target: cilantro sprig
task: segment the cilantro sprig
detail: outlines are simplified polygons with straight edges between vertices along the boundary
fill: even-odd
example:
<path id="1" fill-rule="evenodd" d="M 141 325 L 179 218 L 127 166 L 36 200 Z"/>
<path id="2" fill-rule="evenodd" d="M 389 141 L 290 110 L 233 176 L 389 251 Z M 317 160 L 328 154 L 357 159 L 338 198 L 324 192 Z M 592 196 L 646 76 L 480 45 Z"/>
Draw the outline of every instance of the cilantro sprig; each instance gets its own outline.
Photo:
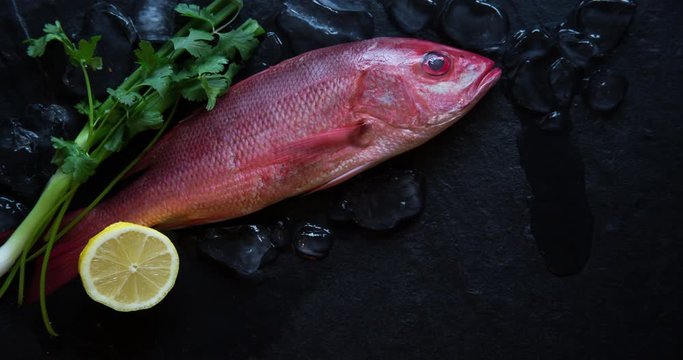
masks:
<path id="1" fill-rule="evenodd" d="M 50 253 L 55 242 L 60 238 L 91 210 L 141 157 L 142 152 L 103 190 L 101 194 L 68 224 L 62 224 L 63 218 L 79 186 L 94 174 L 98 166 L 112 154 L 124 148 L 136 134 L 157 128 L 155 137 L 143 152 L 150 148 L 170 123 L 178 103 L 182 98 L 192 101 L 205 101 L 207 111 L 215 107 L 219 96 L 227 92 L 243 61 L 247 59 L 258 44 L 258 38 L 264 31 L 255 20 L 249 20 L 230 31 L 223 31 L 235 18 L 242 6 L 241 0 L 216 0 L 205 8 L 188 4 L 178 4 L 174 11 L 190 20 L 165 44 L 156 50 L 148 41 L 141 41 L 134 54 L 139 67 L 115 89 L 107 89 L 107 98 L 97 99 L 93 96 L 89 72 L 101 70 L 106 60 L 96 55 L 100 36 L 74 41 L 66 34 L 59 21 L 44 26 L 42 37 L 27 40 L 27 54 L 32 57 L 41 57 L 50 43 L 60 43 L 71 65 L 81 69 L 85 81 L 87 97 L 75 106 L 78 112 L 89 117 L 86 125 L 74 140 L 52 138 L 56 152 L 53 161 L 59 168 L 51 178 L 33 209 L 0 249 L 0 276 L 7 275 L 0 289 L 0 298 L 18 274 L 18 302 L 22 303 L 26 262 L 42 256 L 40 287 L 40 302 L 44 323 L 49 334 L 57 335 L 48 319 L 45 298 L 45 276 Z M 45 234 L 45 245 L 34 251 L 35 244 Z"/>

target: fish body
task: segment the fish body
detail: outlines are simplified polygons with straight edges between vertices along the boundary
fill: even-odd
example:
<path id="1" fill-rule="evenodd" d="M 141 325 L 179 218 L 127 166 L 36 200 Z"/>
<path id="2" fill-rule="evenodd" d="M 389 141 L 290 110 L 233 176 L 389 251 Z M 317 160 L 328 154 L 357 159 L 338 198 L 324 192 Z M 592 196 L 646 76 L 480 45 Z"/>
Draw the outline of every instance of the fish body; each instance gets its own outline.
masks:
<path id="1" fill-rule="evenodd" d="M 423 40 L 396 38 L 377 38 L 312 51 L 283 62 L 236 84 L 211 112 L 197 112 L 175 126 L 145 156 L 133 171 L 139 173 L 132 183 L 94 209 L 56 245 L 49 262 L 47 288 L 48 293 L 76 276 L 78 255 L 89 239 L 106 226 L 117 221 L 126 221 L 163 229 L 172 229 L 236 218 L 256 211 L 289 197 L 333 186 L 389 158 L 418 146 L 438 134 L 463 116 L 498 80 L 500 72 L 491 60 L 471 53 Z"/>

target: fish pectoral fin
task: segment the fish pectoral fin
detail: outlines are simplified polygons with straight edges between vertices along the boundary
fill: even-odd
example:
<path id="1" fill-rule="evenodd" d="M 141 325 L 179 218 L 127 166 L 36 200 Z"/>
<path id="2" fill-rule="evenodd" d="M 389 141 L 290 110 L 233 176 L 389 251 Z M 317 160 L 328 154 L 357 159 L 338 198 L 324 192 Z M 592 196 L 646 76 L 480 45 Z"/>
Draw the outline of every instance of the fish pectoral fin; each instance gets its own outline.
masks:
<path id="1" fill-rule="evenodd" d="M 348 146 L 363 147 L 369 143 L 369 124 L 363 121 L 351 126 L 334 129 L 289 143 L 275 149 L 269 156 L 270 161 L 266 161 L 269 165 L 278 163 L 283 164 L 288 164 L 306 162 L 310 161 L 322 153 L 326 153 L 333 152 Z"/>

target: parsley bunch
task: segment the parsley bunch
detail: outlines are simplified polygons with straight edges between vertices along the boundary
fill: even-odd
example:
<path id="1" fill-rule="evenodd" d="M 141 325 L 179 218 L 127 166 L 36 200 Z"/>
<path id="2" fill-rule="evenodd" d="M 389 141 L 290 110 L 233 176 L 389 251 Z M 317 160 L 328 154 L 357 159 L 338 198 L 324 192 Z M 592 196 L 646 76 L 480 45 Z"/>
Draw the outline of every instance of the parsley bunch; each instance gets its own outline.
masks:
<path id="1" fill-rule="evenodd" d="M 78 187 L 94 174 L 98 165 L 112 154 L 121 150 L 136 134 L 156 128 L 157 133 L 143 153 L 153 145 L 170 122 L 181 97 L 191 101 L 205 101 L 207 110 L 214 109 L 218 97 L 226 93 L 240 67 L 240 60 L 248 59 L 258 44 L 258 38 L 264 31 L 257 22 L 250 19 L 231 31 L 223 31 L 234 19 L 242 6 L 241 0 L 216 0 L 205 8 L 188 4 L 179 4 L 174 11 L 191 20 L 172 39 L 157 50 L 148 41 L 141 41 L 134 53 L 139 67 L 115 89 L 107 89 L 108 97 L 100 102 L 92 94 L 89 72 L 102 69 L 104 60 L 95 54 L 100 35 L 80 40 L 76 43 L 67 36 L 59 21 L 45 25 L 42 37 L 27 40 L 29 57 L 41 57 L 50 42 L 60 43 L 71 65 L 81 69 L 86 87 L 87 97 L 75 108 L 88 118 L 87 124 L 74 140 L 53 138 L 53 146 L 57 150 L 52 162 L 60 167 L 49 181 L 39 199 L 29 214 L 0 249 L 0 276 L 7 274 L 0 291 L 1 298 L 18 273 L 18 303 L 22 302 L 24 289 L 25 263 L 43 255 L 40 288 L 40 302 L 45 326 L 50 334 L 56 335 L 48 319 L 45 301 L 45 274 L 50 253 L 54 244 L 99 202 L 140 158 L 141 153 L 107 186 L 97 198 L 66 226 L 62 226 L 62 220 Z M 44 233 L 46 243 L 36 251 L 29 253 Z"/>

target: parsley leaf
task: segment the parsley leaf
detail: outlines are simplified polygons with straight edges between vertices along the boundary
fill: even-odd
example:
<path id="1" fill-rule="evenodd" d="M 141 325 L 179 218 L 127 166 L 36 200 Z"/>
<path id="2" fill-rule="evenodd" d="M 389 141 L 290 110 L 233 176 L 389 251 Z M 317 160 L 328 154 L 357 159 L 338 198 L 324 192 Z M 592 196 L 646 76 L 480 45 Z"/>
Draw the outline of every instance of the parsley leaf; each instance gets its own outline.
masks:
<path id="1" fill-rule="evenodd" d="M 236 49 L 242 58 L 243 60 L 249 58 L 259 43 L 258 39 L 255 37 L 262 35 L 265 31 L 255 20 L 250 19 L 238 28 L 227 33 L 220 33 L 218 43 L 216 47 L 219 49 L 229 57 L 233 57 L 233 53 Z"/>
<path id="2" fill-rule="evenodd" d="M 216 19 L 214 15 L 205 8 L 201 8 L 201 7 L 195 4 L 189 4 L 181 3 L 176 6 L 175 11 L 183 16 L 200 20 L 207 22 L 212 28 L 215 27 Z"/>
<path id="3" fill-rule="evenodd" d="M 130 132 L 131 136 L 145 130 L 152 129 L 158 129 L 163 123 L 163 117 L 159 111 L 145 111 L 138 116 L 131 119 L 126 125 Z"/>
<path id="4" fill-rule="evenodd" d="M 88 101 L 89 100 L 85 99 L 80 102 L 74 106 L 75 110 L 79 113 L 87 116 L 89 113 L 89 106 Z M 95 111 L 97 111 L 101 104 L 101 102 L 94 100 L 93 106 Z"/>
<path id="5" fill-rule="evenodd" d="M 124 141 L 124 134 L 125 130 L 123 126 L 117 128 L 104 145 L 105 149 L 111 152 L 117 152 L 121 150 L 125 144 Z"/>
<path id="6" fill-rule="evenodd" d="M 206 94 L 201 84 L 201 79 L 195 78 L 185 83 L 181 90 L 181 94 L 184 99 L 191 101 L 201 101 L 207 99 Z"/>
<path id="7" fill-rule="evenodd" d="M 141 84 L 150 86 L 157 91 L 162 95 L 167 91 L 171 84 L 171 77 L 173 74 L 173 70 L 170 65 L 166 65 L 156 69 L 150 74 L 147 77 Z"/>
<path id="8" fill-rule="evenodd" d="M 82 183 L 86 181 L 89 177 L 93 175 L 97 166 L 97 162 L 91 158 L 87 152 L 86 152 L 73 141 L 67 141 L 60 138 L 52 137 L 53 147 L 58 150 L 52 162 L 58 165 L 63 173 L 71 175 L 75 182 Z"/>
<path id="9" fill-rule="evenodd" d="M 209 41 L 213 39 L 213 35 L 211 33 L 200 30 L 190 29 L 188 36 L 178 37 L 173 37 L 171 40 L 176 50 L 183 49 L 187 50 L 192 56 L 197 57 L 204 55 L 210 51 L 211 47 L 206 41 Z"/>
<path id="10" fill-rule="evenodd" d="M 222 72 L 224 69 L 224 65 L 228 64 L 228 60 L 225 56 L 219 55 L 207 55 L 209 56 L 204 56 L 198 59 L 197 63 L 193 70 L 194 70 L 196 74 L 213 74 Z"/>
<path id="11" fill-rule="evenodd" d="M 27 43 L 30 45 L 28 45 L 27 54 L 31 57 L 39 57 L 43 55 L 45 51 L 46 46 L 48 42 L 47 36 L 45 36 L 35 39 L 28 39 Z"/>
<path id="12" fill-rule="evenodd" d="M 142 96 L 136 92 L 124 90 L 120 88 L 115 90 L 108 87 L 107 92 L 108 94 L 121 103 L 127 106 L 131 106 L 137 101 L 142 99 Z M 87 110 L 87 104 L 86 106 L 86 112 Z"/>
<path id="13" fill-rule="evenodd" d="M 164 63 L 163 59 L 158 55 L 156 53 L 152 45 L 149 41 L 144 40 L 139 43 L 139 48 L 134 51 L 138 63 L 147 71 L 152 71 L 158 67 L 159 65 Z"/>
<path id="14" fill-rule="evenodd" d="M 73 65 L 78 66 L 84 64 L 96 70 L 102 69 L 102 58 L 94 56 L 95 49 L 97 44 L 101 38 L 101 36 L 97 35 L 92 37 L 88 40 L 82 39 L 78 42 L 78 46 L 74 49 L 67 49 L 67 53 Z"/>
<path id="15" fill-rule="evenodd" d="M 201 85 L 206 94 L 207 100 L 206 110 L 211 110 L 215 107 L 218 96 L 225 92 L 229 88 L 229 83 L 225 76 L 217 75 L 207 77 L 201 79 Z"/>
<path id="16" fill-rule="evenodd" d="M 45 24 L 43 31 L 45 35 L 36 39 L 29 39 L 26 41 L 29 45 L 26 53 L 31 57 L 39 57 L 43 55 L 47 44 L 54 40 L 61 42 L 66 49 L 68 46 L 72 46 L 71 42 L 62 28 L 60 22 L 58 20 L 53 24 Z"/>
<path id="17" fill-rule="evenodd" d="M 183 87 L 180 94 L 186 99 L 192 101 L 198 101 L 207 100 L 206 110 L 211 110 L 215 107 L 218 96 L 223 95 L 227 90 L 231 84 L 233 79 L 240 67 L 232 62 L 225 74 L 217 74 L 201 75 L 188 81 Z"/>

